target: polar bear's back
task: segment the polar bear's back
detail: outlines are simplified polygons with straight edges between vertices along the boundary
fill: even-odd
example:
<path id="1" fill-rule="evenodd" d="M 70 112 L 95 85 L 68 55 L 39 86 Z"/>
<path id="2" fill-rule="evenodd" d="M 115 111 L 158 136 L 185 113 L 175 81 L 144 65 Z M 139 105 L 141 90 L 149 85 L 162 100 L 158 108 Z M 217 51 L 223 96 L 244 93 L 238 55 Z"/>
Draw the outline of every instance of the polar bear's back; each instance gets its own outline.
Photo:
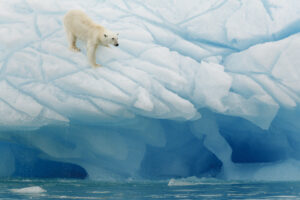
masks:
<path id="1" fill-rule="evenodd" d="M 69 31 L 73 34 L 81 39 L 85 39 L 89 36 L 85 35 L 90 33 L 89 32 L 93 27 L 97 26 L 83 11 L 79 10 L 71 10 L 65 15 L 64 20 L 64 25 L 67 31 Z"/>

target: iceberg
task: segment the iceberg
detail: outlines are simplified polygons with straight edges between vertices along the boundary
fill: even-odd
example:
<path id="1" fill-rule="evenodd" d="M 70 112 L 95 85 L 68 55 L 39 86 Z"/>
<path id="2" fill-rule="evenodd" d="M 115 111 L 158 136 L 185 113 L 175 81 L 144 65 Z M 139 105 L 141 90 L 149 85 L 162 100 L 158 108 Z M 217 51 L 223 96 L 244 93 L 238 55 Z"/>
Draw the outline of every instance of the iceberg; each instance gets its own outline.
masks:
<path id="1" fill-rule="evenodd" d="M 12 0 L 0 2 L 0 159 L 0 177 L 13 177 L 88 178 L 103 180 L 111 180 L 132 178 L 159 179 L 194 177 L 211 177 L 223 179 L 250 180 L 300 180 L 300 55 L 300 5 L 299 0 L 218 0 L 164 1 L 120 0 L 110 1 L 88 0 L 41 1 L 37 0 Z M 82 9 L 94 20 L 106 27 L 119 33 L 119 47 L 98 48 L 96 59 L 103 67 L 94 69 L 87 63 L 85 43 L 78 40 L 79 54 L 69 51 L 62 21 L 64 14 L 70 9 Z"/>

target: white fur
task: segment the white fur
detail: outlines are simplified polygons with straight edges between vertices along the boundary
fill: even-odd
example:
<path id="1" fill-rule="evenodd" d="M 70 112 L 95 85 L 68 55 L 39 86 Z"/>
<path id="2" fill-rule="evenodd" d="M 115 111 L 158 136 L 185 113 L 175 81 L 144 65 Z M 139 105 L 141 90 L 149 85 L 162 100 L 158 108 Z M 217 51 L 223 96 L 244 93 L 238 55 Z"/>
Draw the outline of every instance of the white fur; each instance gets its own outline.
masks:
<path id="1" fill-rule="evenodd" d="M 98 64 L 96 64 L 96 58 L 95 56 L 98 45 L 102 45 L 108 47 L 109 43 L 113 45 L 118 46 L 118 34 L 113 33 L 113 32 L 106 29 L 102 26 L 95 23 L 82 11 L 78 10 L 71 10 L 65 15 L 64 20 L 64 24 L 69 42 L 71 51 L 80 51 L 80 49 L 76 47 L 76 38 L 87 42 L 87 56 L 90 64 L 94 67 L 101 66 Z"/>

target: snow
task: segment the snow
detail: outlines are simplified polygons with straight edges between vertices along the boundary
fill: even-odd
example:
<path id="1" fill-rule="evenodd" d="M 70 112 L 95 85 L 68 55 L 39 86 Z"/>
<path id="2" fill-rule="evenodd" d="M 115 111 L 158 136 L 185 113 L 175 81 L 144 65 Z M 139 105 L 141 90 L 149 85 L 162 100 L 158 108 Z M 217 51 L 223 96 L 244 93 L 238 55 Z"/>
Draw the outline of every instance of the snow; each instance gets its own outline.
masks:
<path id="1" fill-rule="evenodd" d="M 54 162 L 72 164 L 64 170 L 76 171 L 80 167 L 86 171 L 89 178 L 110 180 L 130 177 L 147 178 L 156 178 L 196 176 L 212 176 L 226 179 L 299 180 L 300 176 L 296 169 L 300 167 L 299 161 L 300 129 L 298 121 L 300 114 L 300 58 L 299 54 L 300 40 L 300 4 L 298 0 L 288 0 L 283 2 L 279 0 L 218 0 L 160 1 L 120 0 L 111 2 L 94 0 L 83 1 L 77 0 L 52 1 L 22 0 L 0 1 L 0 147 L 4 161 L 0 166 L 0 176 L 26 176 L 27 168 L 38 171 L 39 162 L 49 162 L 49 166 L 55 167 Z M 95 21 L 114 31 L 119 33 L 119 47 L 98 47 L 96 59 L 103 67 L 94 69 L 87 63 L 85 42 L 81 41 L 76 42 L 82 52 L 74 53 L 69 50 L 62 22 L 63 15 L 70 9 L 82 9 Z M 276 175 L 284 166 L 290 168 L 292 172 Z"/>

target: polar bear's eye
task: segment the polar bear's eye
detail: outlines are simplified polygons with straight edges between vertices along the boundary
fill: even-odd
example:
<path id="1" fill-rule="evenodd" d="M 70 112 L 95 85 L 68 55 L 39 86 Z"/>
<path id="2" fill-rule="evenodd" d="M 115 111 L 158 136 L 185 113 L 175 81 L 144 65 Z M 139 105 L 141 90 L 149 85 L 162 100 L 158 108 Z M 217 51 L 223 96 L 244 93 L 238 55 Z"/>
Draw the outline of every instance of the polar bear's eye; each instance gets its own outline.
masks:
<path id="1" fill-rule="evenodd" d="M 115 38 L 112 38 L 113 41 Z"/>

